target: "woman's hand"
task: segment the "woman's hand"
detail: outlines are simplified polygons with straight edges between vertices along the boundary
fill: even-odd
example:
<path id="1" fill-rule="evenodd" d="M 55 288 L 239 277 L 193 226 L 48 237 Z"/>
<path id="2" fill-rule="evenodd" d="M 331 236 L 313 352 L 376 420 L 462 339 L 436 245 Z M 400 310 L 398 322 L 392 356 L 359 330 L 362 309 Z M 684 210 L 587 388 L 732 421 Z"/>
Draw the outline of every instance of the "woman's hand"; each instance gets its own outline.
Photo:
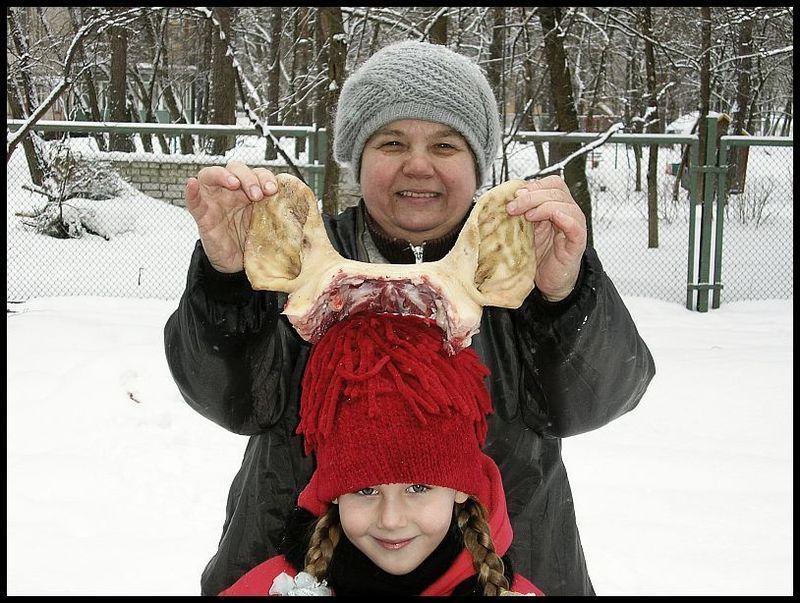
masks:
<path id="1" fill-rule="evenodd" d="M 252 169 L 240 162 L 231 161 L 225 167 L 215 166 L 201 169 L 197 176 L 188 179 L 185 190 L 185 201 L 186 207 L 196 222 L 201 242 L 211 264 L 218 272 L 233 273 L 243 270 L 243 253 L 245 237 L 250 224 L 252 213 L 252 202 L 277 193 L 277 182 L 273 173 L 265 168 Z"/>
<path id="2" fill-rule="evenodd" d="M 535 283 L 541 294 L 549 301 L 559 301 L 568 296 L 575 286 L 580 271 L 581 261 L 587 242 L 587 229 L 585 216 L 573 198 L 563 178 L 553 175 L 529 182 L 517 191 L 514 199 L 507 204 L 507 210 L 510 215 L 524 215 L 526 219 L 535 224 L 535 244 L 537 263 Z"/>

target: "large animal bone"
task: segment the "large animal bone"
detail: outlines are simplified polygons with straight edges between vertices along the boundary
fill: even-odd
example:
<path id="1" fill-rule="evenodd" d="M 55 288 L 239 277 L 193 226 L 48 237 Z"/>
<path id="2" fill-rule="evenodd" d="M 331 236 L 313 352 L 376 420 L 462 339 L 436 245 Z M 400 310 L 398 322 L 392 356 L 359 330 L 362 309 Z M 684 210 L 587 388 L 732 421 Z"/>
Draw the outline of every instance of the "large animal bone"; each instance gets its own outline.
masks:
<path id="1" fill-rule="evenodd" d="M 346 259 L 337 252 L 329 241 L 314 193 L 301 181 L 290 174 L 277 174 L 278 193 L 254 204 L 252 218 L 245 242 L 244 266 L 253 289 L 284 292 L 289 294 L 283 311 L 303 339 L 313 343 L 335 322 L 361 310 L 411 314 L 433 319 L 445 332 L 445 348 L 452 354 L 468 346 L 479 327 L 483 305 L 518 308 L 533 288 L 536 268 L 533 225 L 522 216 L 508 216 L 505 206 L 525 181 L 511 180 L 493 188 L 482 195 L 473 208 L 452 250 L 440 261 L 415 264 L 373 264 Z"/>

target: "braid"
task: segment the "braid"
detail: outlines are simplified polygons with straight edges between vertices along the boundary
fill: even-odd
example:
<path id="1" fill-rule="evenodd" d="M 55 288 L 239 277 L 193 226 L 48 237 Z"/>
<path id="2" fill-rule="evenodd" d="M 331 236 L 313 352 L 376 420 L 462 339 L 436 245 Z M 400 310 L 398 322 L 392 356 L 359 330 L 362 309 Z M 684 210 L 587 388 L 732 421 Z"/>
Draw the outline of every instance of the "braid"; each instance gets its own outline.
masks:
<path id="1" fill-rule="evenodd" d="M 464 504 L 456 504 L 456 511 L 457 524 L 463 533 L 465 547 L 472 554 L 474 567 L 478 576 L 478 584 L 483 587 L 483 596 L 494 596 L 501 595 L 510 589 L 509 581 L 504 574 L 505 567 L 501 557 L 497 555 L 486 518 L 487 514 L 485 508 L 479 501 L 470 497 Z"/>
<path id="2" fill-rule="evenodd" d="M 305 566 L 304 571 L 312 575 L 318 581 L 322 581 L 326 576 L 333 553 L 341 537 L 341 528 L 337 505 L 331 505 L 327 512 L 316 521 L 305 558 Z"/>

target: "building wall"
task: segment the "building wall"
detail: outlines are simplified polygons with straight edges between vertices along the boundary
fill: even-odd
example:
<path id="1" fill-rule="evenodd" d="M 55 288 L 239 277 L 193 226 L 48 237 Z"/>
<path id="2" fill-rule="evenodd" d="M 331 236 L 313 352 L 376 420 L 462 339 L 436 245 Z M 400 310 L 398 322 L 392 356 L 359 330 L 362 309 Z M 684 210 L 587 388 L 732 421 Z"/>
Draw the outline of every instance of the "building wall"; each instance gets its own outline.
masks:
<path id="1" fill-rule="evenodd" d="M 187 179 L 196 175 L 202 168 L 219 165 L 219 163 L 181 163 L 126 160 L 112 160 L 111 162 L 122 178 L 146 195 L 159 199 L 174 205 L 184 206 L 184 190 Z M 339 205 L 343 208 L 357 204 L 359 197 L 359 189 L 350 179 L 345 170 L 342 170 L 340 185 L 341 196 Z M 280 166 L 270 165 L 269 169 L 275 173 L 291 172 L 287 166 Z M 312 174 L 304 173 L 305 180 L 310 183 L 314 180 Z"/>

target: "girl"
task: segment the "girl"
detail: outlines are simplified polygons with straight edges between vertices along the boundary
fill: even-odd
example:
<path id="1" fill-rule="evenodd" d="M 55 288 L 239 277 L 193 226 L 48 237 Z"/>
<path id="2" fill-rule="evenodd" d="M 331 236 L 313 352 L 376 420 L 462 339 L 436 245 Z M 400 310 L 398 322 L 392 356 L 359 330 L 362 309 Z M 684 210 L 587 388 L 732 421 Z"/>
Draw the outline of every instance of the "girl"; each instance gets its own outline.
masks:
<path id="1" fill-rule="evenodd" d="M 480 448 L 486 436 L 486 414 L 491 412 L 491 402 L 483 380 L 489 371 L 470 348 L 448 358 L 442 346 L 442 332 L 433 321 L 410 316 L 358 314 L 332 326 L 314 347 L 303 379 L 299 431 L 305 438 L 306 453 L 315 452 L 317 467 L 287 524 L 280 554 L 253 568 L 221 595 L 356 594 L 440 595 L 525 593 L 542 594 L 531 582 L 513 572 L 506 554 L 513 538 L 498 467 Z"/>

